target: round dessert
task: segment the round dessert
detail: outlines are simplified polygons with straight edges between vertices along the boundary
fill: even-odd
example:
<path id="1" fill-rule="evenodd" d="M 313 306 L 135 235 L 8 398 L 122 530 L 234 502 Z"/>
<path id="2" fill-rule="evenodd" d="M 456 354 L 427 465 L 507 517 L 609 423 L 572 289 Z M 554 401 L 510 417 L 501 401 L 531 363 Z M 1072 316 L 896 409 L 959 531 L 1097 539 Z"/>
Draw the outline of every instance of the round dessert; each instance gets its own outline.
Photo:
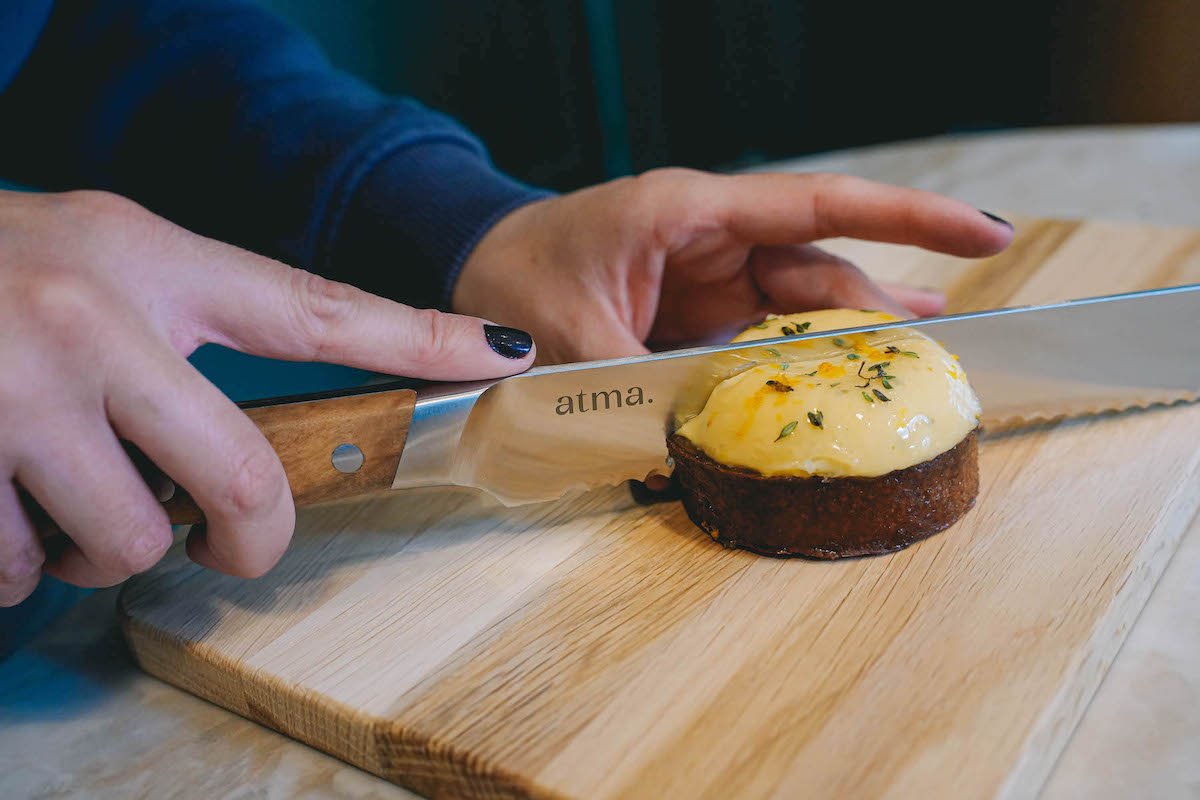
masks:
<path id="1" fill-rule="evenodd" d="M 700 413 L 682 423 L 667 441 L 688 516 L 721 544 L 773 556 L 800 556 L 825 559 L 892 552 L 949 527 L 973 506 L 978 490 L 977 429 L 980 412 L 978 400 L 957 360 L 933 339 L 912 328 L 893 328 L 764 348 L 747 367 L 716 385 Z M 735 342 L 866 326 L 898 321 L 886 312 L 832 310 L 770 317 L 736 337 Z"/>

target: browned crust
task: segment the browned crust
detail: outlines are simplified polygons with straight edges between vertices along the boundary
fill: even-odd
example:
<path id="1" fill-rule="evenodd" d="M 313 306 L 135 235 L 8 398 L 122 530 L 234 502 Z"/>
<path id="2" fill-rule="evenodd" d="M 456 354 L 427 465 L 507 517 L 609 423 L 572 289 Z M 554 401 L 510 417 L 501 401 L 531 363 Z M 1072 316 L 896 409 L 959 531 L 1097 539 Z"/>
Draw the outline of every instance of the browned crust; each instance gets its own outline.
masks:
<path id="1" fill-rule="evenodd" d="M 974 430 L 955 447 L 931 460 L 877 477 L 817 477 L 765 476 L 753 470 L 718 464 L 677 433 L 668 438 L 668 450 L 675 463 L 675 475 L 682 490 L 684 506 L 691 520 L 722 544 L 769 556 L 829 559 L 894 552 L 949 527 L 973 506 L 979 488 L 977 435 Z"/>

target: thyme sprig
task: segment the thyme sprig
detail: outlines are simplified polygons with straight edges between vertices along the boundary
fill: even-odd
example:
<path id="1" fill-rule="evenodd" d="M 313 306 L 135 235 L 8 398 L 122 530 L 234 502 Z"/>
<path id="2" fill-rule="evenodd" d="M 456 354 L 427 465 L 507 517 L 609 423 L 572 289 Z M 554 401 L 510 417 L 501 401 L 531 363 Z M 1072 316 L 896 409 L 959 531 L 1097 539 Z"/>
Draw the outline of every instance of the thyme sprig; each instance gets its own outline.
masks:
<path id="1" fill-rule="evenodd" d="M 857 373 L 860 378 L 864 379 L 864 383 L 856 387 L 862 389 L 871 388 L 871 381 L 878 380 L 885 389 L 893 389 L 891 381 L 895 380 L 896 376 L 888 373 L 884 370 L 892 363 L 889 361 L 884 361 L 868 366 L 865 361 L 859 367 Z M 864 368 L 872 374 L 863 374 Z"/>
<path id="2" fill-rule="evenodd" d="M 803 322 L 797 324 L 794 328 L 790 326 L 785 325 L 781 327 L 781 332 L 786 336 L 798 335 L 807 331 L 811 326 L 812 322 Z"/>

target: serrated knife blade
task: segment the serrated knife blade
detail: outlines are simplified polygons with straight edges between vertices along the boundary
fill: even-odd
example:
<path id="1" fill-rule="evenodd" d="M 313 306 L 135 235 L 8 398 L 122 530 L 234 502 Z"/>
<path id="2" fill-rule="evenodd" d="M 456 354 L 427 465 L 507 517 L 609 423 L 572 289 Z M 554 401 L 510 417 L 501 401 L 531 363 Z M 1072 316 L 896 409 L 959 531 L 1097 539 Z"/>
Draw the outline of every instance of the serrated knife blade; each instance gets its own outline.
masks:
<path id="1" fill-rule="evenodd" d="M 762 360 L 765 347 L 784 351 L 800 342 L 814 343 L 858 332 L 918 328 L 958 355 L 982 403 L 985 432 L 1059 418 L 1197 399 L 1200 389 L 1200 284 L 1047 304 L 945 316 L 619 359 L 539 368 L 497 382 L 431 386 L 420 390 L 393 488 L 438 485 L 472 486 L 487 491 L 508 506 L 555 499 L 569 492 L 670 472 L 664 441 L 677 422 L 698 412 L 717 381 Z"/>

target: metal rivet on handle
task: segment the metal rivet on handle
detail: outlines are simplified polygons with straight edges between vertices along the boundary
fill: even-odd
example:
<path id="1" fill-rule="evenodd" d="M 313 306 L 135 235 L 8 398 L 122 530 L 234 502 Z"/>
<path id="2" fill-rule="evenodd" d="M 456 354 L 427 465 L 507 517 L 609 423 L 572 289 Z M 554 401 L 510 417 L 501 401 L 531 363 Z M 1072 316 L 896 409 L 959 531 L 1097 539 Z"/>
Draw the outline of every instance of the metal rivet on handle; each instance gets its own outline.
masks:
<path id="1" fill-rule="evenodd" d="M 334 468 L 343 473 L 353 473 L 359 470 L 363 464 L 365 459 L 364 455 L 360 448 L 353 444 L 346 443 L 338 445 L 333 451 L 331 458 Z"/>

